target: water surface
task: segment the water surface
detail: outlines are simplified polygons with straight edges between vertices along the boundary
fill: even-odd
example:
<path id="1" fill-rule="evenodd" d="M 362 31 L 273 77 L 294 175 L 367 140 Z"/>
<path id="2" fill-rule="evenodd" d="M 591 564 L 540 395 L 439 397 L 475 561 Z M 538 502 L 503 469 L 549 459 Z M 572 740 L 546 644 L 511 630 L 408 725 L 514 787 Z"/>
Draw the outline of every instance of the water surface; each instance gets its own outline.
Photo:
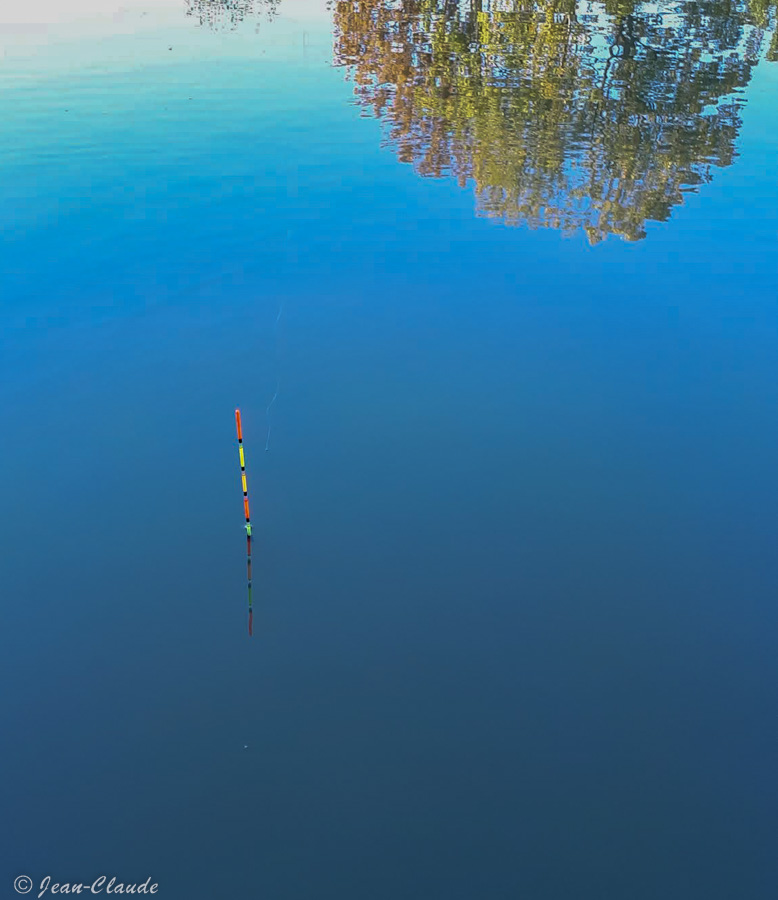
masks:
<path id="1" fill-rule="evenodd" d="M 159 897 L 181 900 L 247 896 L 284 900 L 439 898 L 762 900 L 776 885 L 776 553 L 778 350 L 775 8 L 757 3 L 601 4 L 233 3 L 134 0 L 121 9 L 33 4 L 2 27 L 0 201 L 3 232 L 0 354 L 3 721 L 3 879 L 88 881 L 100 874 L 159 882 Z M 246 636 L 245 545 L 233 409 L 241 406 L 255 537 L 254 638 Z"/>

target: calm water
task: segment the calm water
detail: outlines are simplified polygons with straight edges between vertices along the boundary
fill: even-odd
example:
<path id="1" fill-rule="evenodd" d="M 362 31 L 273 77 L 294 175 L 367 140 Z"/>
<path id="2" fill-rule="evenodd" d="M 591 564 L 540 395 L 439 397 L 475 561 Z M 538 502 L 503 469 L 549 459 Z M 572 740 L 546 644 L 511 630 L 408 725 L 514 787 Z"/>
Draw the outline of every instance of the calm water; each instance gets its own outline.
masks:
<path id="1" fill-rule="evenodd" d="M 8 897 L 15 877 L 86 883 L 101 875 L 158 882 L 160 900 L 456 900 L 768 900 L 778 882 L 778 660 L 776 656 L 778 457 L 778 70 L 774 7 L 766 3 L 534 3 L 409 0 L 262 3 L 171 0 L 59 4 L 36 1 L 3 9 L 0 58 L 2 273 L 0 408 L 2 744 L 0 885 Z M 254 638 L 246 636 L 245 546 L 233 411 L 241 406 L 255 536 Z"/>

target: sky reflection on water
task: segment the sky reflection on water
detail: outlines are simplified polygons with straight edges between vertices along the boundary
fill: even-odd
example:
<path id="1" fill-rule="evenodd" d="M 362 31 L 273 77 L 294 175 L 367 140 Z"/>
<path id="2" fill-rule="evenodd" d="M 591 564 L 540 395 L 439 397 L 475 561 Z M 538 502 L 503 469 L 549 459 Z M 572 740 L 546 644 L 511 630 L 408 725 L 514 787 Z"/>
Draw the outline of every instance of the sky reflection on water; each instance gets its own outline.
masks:
<path id="1" fill-rule="evenodd" d="M 540 7 L 395 2 L 242 4 L 82 0 L 13 5 L 0 32 L 0 194 L 2 301 L 0 336 L 0 670 L 5 679 L 0 888 L 21 874 L 81 882 L 101 874 L 159 882 L 165 900 L 264 897 L 274 900 L 464 900 L 524 897 L 534 900 L 762 900 L 777 884 L 774 781 L 778 691 L 775 526 L 778 491 L 777 65 L 772 61 L 774 7 L 727 5 Z M 254 638 L 246 637 L 246 551 L 233 415 L 241 407 L 253 519 Z"/>

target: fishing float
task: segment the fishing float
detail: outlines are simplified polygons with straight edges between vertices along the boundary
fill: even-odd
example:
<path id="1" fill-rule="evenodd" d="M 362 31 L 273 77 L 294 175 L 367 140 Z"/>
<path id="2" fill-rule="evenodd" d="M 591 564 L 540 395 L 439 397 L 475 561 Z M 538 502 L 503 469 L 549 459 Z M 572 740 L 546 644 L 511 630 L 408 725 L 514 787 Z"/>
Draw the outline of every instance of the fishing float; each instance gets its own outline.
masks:
<path id="1" fill-rule="evenodd" d="M 251 548 L 252 536 L 245 464 L 242 433 L 241 415 L 240 410 L 236 408 L 235 415 L 240 464 L 244 506 L 246 536 L 247 540 L 247 575 L 248 597 L 248 631 L 250 637 L 253 633 L 252 576 Z"/>

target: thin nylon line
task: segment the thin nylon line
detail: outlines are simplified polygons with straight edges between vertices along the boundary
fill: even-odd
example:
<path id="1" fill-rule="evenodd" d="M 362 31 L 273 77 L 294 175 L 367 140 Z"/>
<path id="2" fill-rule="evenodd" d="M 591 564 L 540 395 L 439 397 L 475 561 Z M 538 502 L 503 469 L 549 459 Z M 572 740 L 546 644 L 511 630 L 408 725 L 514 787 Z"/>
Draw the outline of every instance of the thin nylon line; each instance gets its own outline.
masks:
<path id="1" fill-rule="evenodd" d="M 266 409 L 267 429 L 267 437 L 265 451 L 269 451 L 269 446 L 271 430 L 270 412 L 272 407 L 274 404 L 279 392 L 280 386 L 280 377 L 277 382 L 276 390 L 271 400 Z"/>
<path id="2" fill-rule="evenodd" d="M 267 431 L 265 451 L 269 451 L 269 445 L 272 427 L 270 417 L 270 412 L 277 398 L 280 387 L 280 376 L 278 376 L 276 388 L 275 392 L 270 402 L 266 408 Z M 281 301 L 276 318 L 273 329 L 275 345 L 275 353 L 276 367 L 278 364 L 278 357 L 277 334 L 278 324 L 281 318 L 284 309 L 286 297 L 284 296 Z"/>

